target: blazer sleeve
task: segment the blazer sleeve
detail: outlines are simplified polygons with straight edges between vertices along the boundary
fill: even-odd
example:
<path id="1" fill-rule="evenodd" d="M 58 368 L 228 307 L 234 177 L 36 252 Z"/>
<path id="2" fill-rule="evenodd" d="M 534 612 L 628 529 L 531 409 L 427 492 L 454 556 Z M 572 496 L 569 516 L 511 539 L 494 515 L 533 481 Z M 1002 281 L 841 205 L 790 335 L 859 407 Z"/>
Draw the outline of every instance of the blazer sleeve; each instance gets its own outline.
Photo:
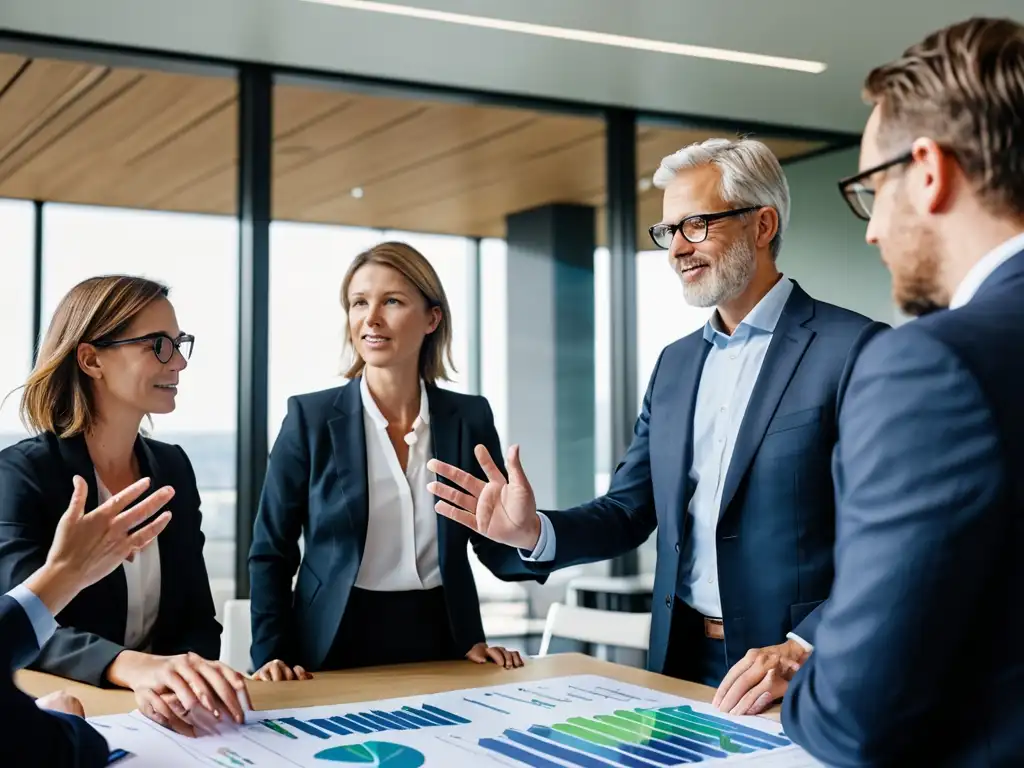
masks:
<path id="1" fill-rule="evenodd" d="M 42 487 L 47 480 L 36 467 L 21 453 L 8 449 L 0 454 L 0 592 L 6 592 L 24 581 L 44 564 L 53 539 L 53 511 L 46 508 Z M 32 666 L 40 671 L 98 686 L 108 685 L 104 678 L 106 670 L 119 653 L 125 650 L 124 646 L 93 633 L 76 629 L 68 618 L 77 609 L 74 601 L 57 619 L 63 624 L 43 647 Z"/>
<path id="2" fill-rule="evenodd" d="M 852 374 L 859 356 L 868 343 L 881 332 L 891 328 L 887 324 L 875 321 L 865 326 L 855 340 L 848 354 L 837 390 L 836 403 L 836 425 L 840 420 L 842 407 Z M 817 606 L 793 629 L 793 633 L 812 645 L 824 609 L 827 604 L 827 599 Z"/>
<path id="3" fill-rule="evenodd" d="M 652 413 L 652 400 L 657 376 L 664 356 L 662 351 L 652 373 L 634 429 L 633 439 L 623 458 L 616 467 L 608 490 L 603 496 L 567 510 L 543 510 L 552 523 L 556 539 L 556 555 L 552 561 L 525 561 L 525 566 L 537 573 L 548 573 L 561 568 L 618 557 L 637 548 L 646 541 L 657 526 L 657 521 L 650 467 L 649 436 Z"/>
<path id="4" fill-rule="evenodd" d="M 951 350 L 924 331 L 906 326 L 878 337 L 866 347 L 851 378 L 842 411 L 836 459 L 837 505 L 836 573 L 832 591 L 814 639 L 815 651 L 790 683 L 783 707 L 783 724 L 788 735 L 820 761 L 837 766 L 914 763 L 906 753 L 928 712 L 924 703 L 939 701 L 948 691 L 948 671 L 963 664 L 955 655 L 971 626 L 948 619 L 948 605 L 972 605 L 983 595 L 990 572 L 982 564 L 997 547 L 1008 523 L 997 514 L 1005 488 L 1005 475 L 996 425 L 978 382 Z"/>
<path id="5" fill-rule="evenodd" d="M 163 626 L 174 628 L 173 634 L 163 639 L 162 650 L 170 654 L 195 653 L 208 660 L 219 659 L 222 628 L 218 622 L 204 555 L 205 536 L 202 531 L 201 500 L 193 467 L 184 450 L 174 445 L 176 470 L 175 477 L 180 479 L 175 488 L 177 495 L 168 505 L 170 511 L 189 516 L 176 555 L 173 576 L 182 585 L 183 603 L 187 610 L 170 622 L 161 622 Z M 162 578 L 173 577 L 170 572 Z"/>
<path id="6" fill-rule="evenodd" d="M 81 718 L 41 710 L 31 698 L 16 688 L 12 677 L 17 667 L 17 659 L 32 655 L 37 650 L 35 636 L 27 616 L 15 599 L 0 596 L 0 666 L 3 672 L 0 681 L 0 709 L 3 713 L 0 732 L 4 745 L 5 764 L 52 766 L 56 768 L 97 768 L 106 764 L 109 749 L 103 737 Z"/>
<path id="7" fill-rule="evenodd" d="M 481 563 L 500 579 L 507 581 L 535 580 L 544 583 L 547 579 L 547 574 L 540 574 L 528 567 L 516 548 L 503 545 L 473 531 L 470 535 L 470 540 L 474 550 Z M 479 424 L 479 433 L 483 436 L 481 441 L 501 472 L 507 476 L 500 440 L 494 422 L 493 412 L 486 398 L 480 397 L 483 412 Z M 472 473 L 482 480 L 487 480 L 481 467 L 476 466 Z"/>
<path id="8" fill-rule="evenodd" d="M 292 608 L 293 602 L 292 582 L 300 563 L 299 539 L 308 514 L 310 459 L 305 419 L 299 399 L 289 398 L 287 414 L 271 453 L 253 532 L 253 539 L 249 557 L 251 593 L 252 643 L 251 650 L 252 661 L 256 669 L 276 658 L 293 665 L 297 650 Z"/>

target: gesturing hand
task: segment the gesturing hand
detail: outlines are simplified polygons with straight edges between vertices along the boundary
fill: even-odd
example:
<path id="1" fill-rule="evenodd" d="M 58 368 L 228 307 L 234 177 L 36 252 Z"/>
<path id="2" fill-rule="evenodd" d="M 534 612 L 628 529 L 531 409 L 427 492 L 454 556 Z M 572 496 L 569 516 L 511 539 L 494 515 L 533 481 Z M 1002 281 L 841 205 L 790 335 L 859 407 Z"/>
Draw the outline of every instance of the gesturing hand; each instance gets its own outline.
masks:
<path id="1" fill-rule="evenodd" d="M 750 650 L 728 673 L 721 684 L 713 700 L 713 705 L 722 711 L 736 715 L 754 715 L 762 713 L 775 701 L 783 697 L 793 676 L 811 653 L 794 640 L 790 639 L 779 645 Z"/>
<path id="2" fill-rule="evenodd" d="M 474 453 L 488 480 L 486 483 L 463 470 L 435 459 L 428 461 L 428 470 L 460 486 L 465 492 L 436 481 L 428 484 L 428 490 L 442 500 L 435 504 L 435 511 L 497 542 L 531 551 L 535 548 L 539 538 L 541 527 L 533 491 L 520 463 L 518 446 L 511 446 L 506 459 L 509 476 L 507 481 L 484 446 L 476 445 Z"/>

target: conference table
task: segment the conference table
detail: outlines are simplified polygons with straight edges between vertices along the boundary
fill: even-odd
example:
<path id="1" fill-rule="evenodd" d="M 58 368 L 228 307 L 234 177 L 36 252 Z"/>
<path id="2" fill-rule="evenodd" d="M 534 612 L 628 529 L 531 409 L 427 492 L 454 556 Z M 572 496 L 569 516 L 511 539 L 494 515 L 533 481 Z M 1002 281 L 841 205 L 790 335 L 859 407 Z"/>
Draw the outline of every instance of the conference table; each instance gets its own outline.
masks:
<path id="1" fill-rule="evenodd" d="M 525 667 L 515 670 L 505 670 L 492 664 L 480 665 L 466 661 L 415 664 L 321 673 L 309 681 L 270 683 L 250 680 L 249 687 L 253 707 L 256 711 L 387 699 L 575 675 L 598 675 L 703 702 L 711 702 L 715 692 L 712 688 L 635 668 L 612 663 L 576 653 L 527 658 Z M 130 691 L 102 689 L 33 671 L 22 671 L 17 674 L 16 681 L 25 692 L 37 697 L 62 689 L 78 697 L 82 702 L 88 716 L 124 713 L 135 709 L 135 697 Z M 778 707 L 765 715 L 778 721 Z"/>

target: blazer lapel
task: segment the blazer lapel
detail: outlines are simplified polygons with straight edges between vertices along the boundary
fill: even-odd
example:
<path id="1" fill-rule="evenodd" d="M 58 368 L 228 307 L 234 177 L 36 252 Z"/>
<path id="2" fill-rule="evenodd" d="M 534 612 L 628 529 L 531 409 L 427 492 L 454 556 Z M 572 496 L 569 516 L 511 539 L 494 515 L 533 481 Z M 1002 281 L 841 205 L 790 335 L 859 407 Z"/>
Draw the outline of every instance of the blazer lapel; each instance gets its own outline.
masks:
<path id="1" fill-rule="evenodd" d="M 163 636 L 165 632 L 161 627 L 166 622 L 175 622 L 175 606 L 173 596 L 175 580 L 167 568 L 175 563 L 177 529 L 173 518 L 167 529 L 157 538 L 157 543 L 161 569 L 160 578 L 160 596 L 157 620 L 153 632 L 153 637 Z M 161 467 L 151 449 L 140 435 L 136 440 L 134 448 L 142 477 L 150 477 L 150 485 L 148 491 L 141 497 L 140 501 L 165 485 L 174 484 L 168 476 L 165 468 Z M 174 499 L 165 508 L 174 511 Z"/>
<path id="2" fill-rule="evenodd" d="M 459 412 L 445 391 L 435 386 L 430 386 L 427 391 L 429 404 L 431 438 L 434 459 L 471 471 L 467 467 L 467 460 L 471 459 L 472 466 L 476 465 L 475 457 L 472 457 L 472 446 L 468 448 L 470 455 L 469 459 L 463 456 L 463 423 Z M 446 549 L 451 527 L 458 524 L 441 515 L 437 515 L 438 547 L 439 566 L 443 569 L 446 562 Z M 440 482 L 445 482 L 442 478 L 438 478 Z"/>
<path id="3" fill-rule="evenodd" d="M 719 517 L 723 517 L 760 446 L 769 425 L 807 347 L 815 334 L 803 325 L 813 317 L 813 300 L 795 283 L 792 293 L 780 317 L 752 392 L 737 438 L 724 485 Z"/>
<path id="4" fill-rule="evenodd" d="M 357 378 L 348 384 L 339 392 L 334 404 L 338 414 L 327 422 L 332 444 L 338 481 L 337 486 L 344 498 L 344 506 L 356 535 L 360 562 L 364 551 L 368 524 L 369 506 L 365 431 L 359 382 Z"/>

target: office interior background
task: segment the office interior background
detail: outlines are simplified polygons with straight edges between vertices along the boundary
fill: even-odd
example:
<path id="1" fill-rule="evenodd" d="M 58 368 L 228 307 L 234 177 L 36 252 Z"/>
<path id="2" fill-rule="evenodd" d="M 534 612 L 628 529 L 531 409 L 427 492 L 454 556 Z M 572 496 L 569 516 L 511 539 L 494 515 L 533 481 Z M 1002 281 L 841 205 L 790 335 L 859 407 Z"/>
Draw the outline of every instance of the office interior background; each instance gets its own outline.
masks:
<path id="1" fill-rule="evenodd" d="M 893 323 L 888 274 L 836 191 L 835 180 L 856 170 L 863 108 L 858 84 L 872 63 L 887 60 L 927 31 L 965 15 L 962 3 L 944 0 L 901 20 L 880 0 L 843 4 L 780 0 L 776 3 L 589 0 L 478 2 L 407 0 L 408 16 L 297 0 L 158 0 L 141 4 L 127 0 L 32 0 L 4 2 L 0 25 L 0 398 L 0 448 L 26 436 L 18 417 L 19 391 L 56 302 L 74 283 L 93 274 L 128 271 L 168 283 L 182 328 L 198 339 L 173 414 L 154 418 L 152 436 L 182 445 L 192 459 L 202 492 L 207 563 L 217 603 L 248 595 L 247 552 L 266 460 L 291 395 L 342 384 L 344 320 L 339 301 L 340 280 L 355 254 L 383 239 L 403 239 L 426 253 L 444 283 L 453 310 L 456 375 L 447 387 L 488 397 L 504 447 L 518 442 L 541 506 L 568 506 L 602 493 L 629 440 L 649 374 L 663 346 L 703 326 L 710 311 L 687 306 L 663 252 L 653 250 L 646 227 L 660 220 L 661 195 L 650 180 L 663 155 L 710 136 L 752 135 L 768 143 L 783 162 L 792 191 L 792 219 L 780 259 L 781 269 L 815 296 Z M 560 572 L 544 586 L 501 583 L 480 566 L 475 572 L 490 637 L 534 637 L 548 607 L 575 577 L 651 573 L 654 536 L 634 556 Z M 425 9 L 694 44 L 828 62 L 821 74 L 516 33 L 415 15 Z M 1012 2 L 986 2 L 971 11 L 1019 16 Z"/>

